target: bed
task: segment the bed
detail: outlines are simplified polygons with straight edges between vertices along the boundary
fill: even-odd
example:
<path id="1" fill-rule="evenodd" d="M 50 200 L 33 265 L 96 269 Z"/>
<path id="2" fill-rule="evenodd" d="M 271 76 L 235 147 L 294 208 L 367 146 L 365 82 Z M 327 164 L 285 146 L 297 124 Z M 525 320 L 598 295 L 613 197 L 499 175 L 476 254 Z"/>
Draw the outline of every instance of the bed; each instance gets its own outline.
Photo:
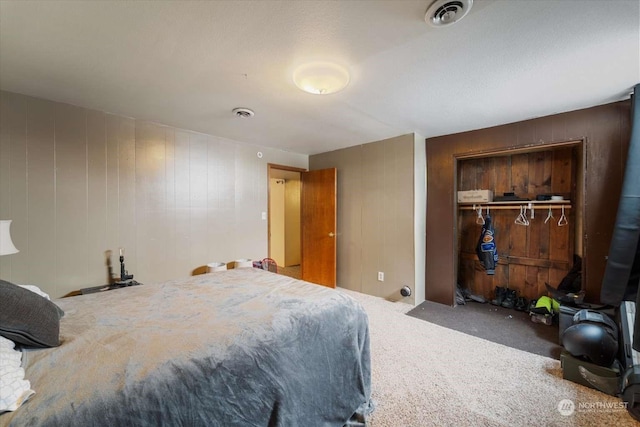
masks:
<path id="1" fill-rule="evenodd" d="M 17 410 L 0 414 L 0 425 L 23 426 L 75 425 L 112 426 L 324 426 L 365 425 L 367 415 L 372 409 L 370 398 L 370 364 L 368 318 L 360 305 L 344 293 L 254 268 L 243 268 L 201 275 L 160 284 L 136 286 L 54 301 L 65 313 L 60 322 L 60 346 L 46 349 L 23 349 L 23 368 L 35 394 Z"/>

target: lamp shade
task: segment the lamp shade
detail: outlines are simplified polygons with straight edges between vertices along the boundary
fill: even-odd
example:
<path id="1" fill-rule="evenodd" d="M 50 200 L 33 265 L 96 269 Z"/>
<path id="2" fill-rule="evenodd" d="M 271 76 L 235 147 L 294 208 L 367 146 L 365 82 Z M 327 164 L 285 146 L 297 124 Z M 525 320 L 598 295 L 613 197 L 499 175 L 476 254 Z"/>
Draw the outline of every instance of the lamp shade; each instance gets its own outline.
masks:
<path id="1" fill-rule="evenodd" d="M 347 86 L 350 80 L 348 71 L 340 65 L 329 62 L 311 62 L 313 63 L 304 64 L 300 66 L 294 71 L 293 78 L 295 84 L 302 90 L 309 93 L 320 95 L 325 95 L 337 92 L 341 90 Z"/>
<path id="2" fill-rule="evenodd" d="M 0 255 L 6 255 L 13 254 L 19 252 L 13 243 L 11 238 L 10 231 L 11 220 L 0 220 Z"/>

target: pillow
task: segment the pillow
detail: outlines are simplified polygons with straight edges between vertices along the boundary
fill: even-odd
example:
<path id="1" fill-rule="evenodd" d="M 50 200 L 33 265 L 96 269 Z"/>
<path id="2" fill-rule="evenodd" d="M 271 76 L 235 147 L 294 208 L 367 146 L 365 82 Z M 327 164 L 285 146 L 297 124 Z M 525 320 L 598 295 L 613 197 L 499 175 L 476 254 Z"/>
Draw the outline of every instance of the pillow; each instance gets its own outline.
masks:
<path id="1" fill-rule="evenodd" d="M 25 374 L 24 370 L 21 366 L 22 353 L 14 348 L 15 344 L 11 341 L 0 336 L 0 413 L 7 411 L 14 411 L 34 394 L 29 381 L 24 378 Z"/>
<path id="2" fill-rule="evenodd" d="M 17 343 L 35 347 L 54 347 L 60 345 L 59 336 L 59 327 L 60 319 L 64 313 L 56 304 L 31 291 L 0 279 L 0 335 L 5 337 Z"/>
<path id="3" fill-rule="evenodd" d="M 43 297 L 48 300 L 50 300 L 51 299 L 48 294 L 44 292 L 39 288 L 37 286 L 31 285 L 17 285 L 21 287 L 29 290 Z"/>

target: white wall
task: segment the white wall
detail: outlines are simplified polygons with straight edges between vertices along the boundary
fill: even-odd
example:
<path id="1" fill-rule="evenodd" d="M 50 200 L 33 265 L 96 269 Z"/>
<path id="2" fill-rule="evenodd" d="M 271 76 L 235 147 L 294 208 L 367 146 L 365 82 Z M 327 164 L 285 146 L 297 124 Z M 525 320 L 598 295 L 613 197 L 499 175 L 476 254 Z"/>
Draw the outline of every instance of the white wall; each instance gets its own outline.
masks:
<path id="1" fill-rule="evenodd" d="M 117 249 L 124 246 L 128 269 L 139 282 L 148 283 L 187 276 L 208 262 L 219 261 L 227 262 L 239 258 L 261 259 L 267 256 L 267 222 L 260 215 L 267 210 L 267 162 L 303 168 L 309 167 L 307 156 L 242 143 L 212 136 L 87 109 L 6 92 L 0 92 L 0 219 L 12 219 L 12 237 L 20 253 L 0 258 L 0 278 L 16 283 L 37 285 L 54 297 L 59 297 L 77 289 L 106 283 L 105 250 L 114 250 L 113 261 L 117 270 Z"/>
<path id="2" fill-rule="evenodd" d="M 284 265 L 285 259 L 285 185 L 284 180 L 271 178 L 269 183 L 270 187 L 270 257 L 279 265 Z"/>
<path id="3" fill-rule="evenodd" d="M 294 180 L 287 180 L 285 186 L 285 266 L 291 266 L 300 265 L 301 261 L 301 182 L 298 178 Z"/>

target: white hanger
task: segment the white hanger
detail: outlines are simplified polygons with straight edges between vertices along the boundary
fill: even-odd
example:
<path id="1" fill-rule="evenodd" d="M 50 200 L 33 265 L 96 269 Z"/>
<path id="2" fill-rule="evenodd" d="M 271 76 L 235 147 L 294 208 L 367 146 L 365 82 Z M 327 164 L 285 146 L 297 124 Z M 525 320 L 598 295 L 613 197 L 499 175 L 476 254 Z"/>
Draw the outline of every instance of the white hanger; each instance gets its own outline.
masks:
<path id="1" fill-rule="evenodd" d="M 526 216 L 526 209 L 524 205 L 520 205 L 520 212 L 515 221 L 514 220 L 515 224 L 527 226 L 530 224 Z"/>
<path id="2" fill-rule="evenodd" d="M 552 210 L 551 205 L 549 205 L 548 210 L 548 214 L 544 222 L 545 224 L 551 219 L 555 219 L 553 215 L 552 214 Z"/>
<path id="3" fill-rule="evenodd" d="M 485 223 L 485 221 L 482 215 L 482 209 L 481 205 L 477 210 L 475 208 L 475 203 L 474 205 L 474 210 L 476 210 L 477 212 L 476 224 L 484 225 Z"/>
<path id="4" fill-rule="evenodd" d="M 560 218 L 558 222 L 558 226 L 564 226 L 568 224 L 568 221 L 565 215 L 565 208 L 563 204 L 562 207 L 562 213 Z"/>

